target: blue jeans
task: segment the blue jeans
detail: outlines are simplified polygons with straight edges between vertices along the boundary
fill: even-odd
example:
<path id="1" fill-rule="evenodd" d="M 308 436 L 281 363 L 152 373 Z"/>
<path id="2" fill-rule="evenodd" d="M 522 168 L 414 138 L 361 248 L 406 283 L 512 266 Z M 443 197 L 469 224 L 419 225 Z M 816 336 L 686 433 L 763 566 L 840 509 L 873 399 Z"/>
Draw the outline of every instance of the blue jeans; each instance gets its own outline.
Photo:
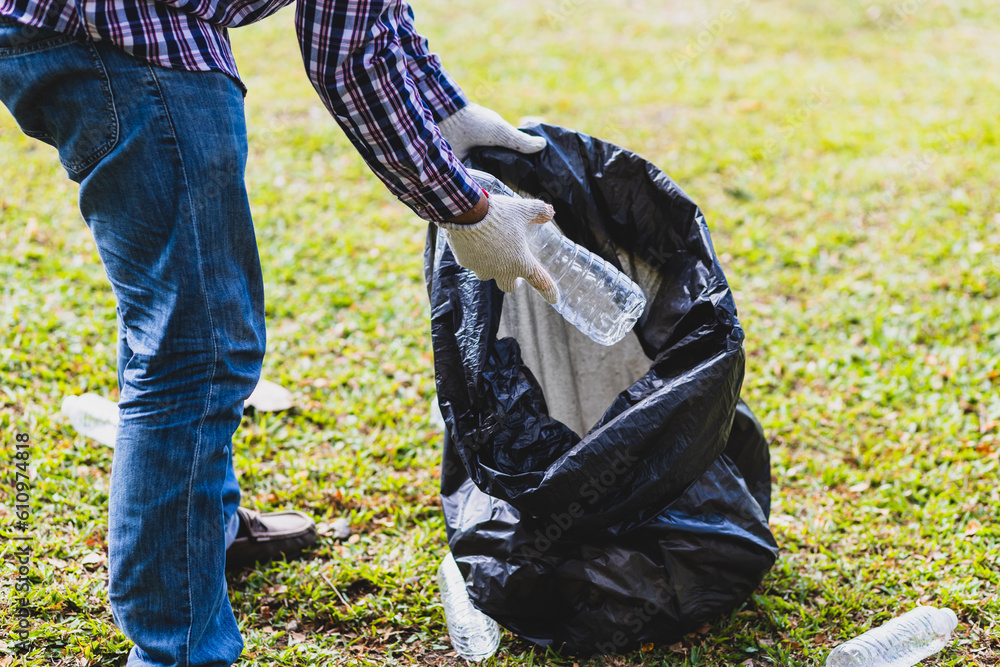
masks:
<path id="1" fill-rule="evenodd" d="M 231 541 L 239 492 L 232 466 L 232 436 L 240 421 L 243 403 L 259 378 L 265 343 L 262 277 L 244 181 L 247 148 L 241 89 L 226 75 L 163 69 L 142 63 L 102 42 L 89 42 L 0 20 L 0 97 L 25 133 L 54 146 L 69 177 L 80 184 L 79 204 L 117 298 L 119 321 L 120 424 L 112 467 L 109 510 L 109 596 L 115 622 L 134 643 L 128 666 L 225 666 L 236 661 L 244 646 L 228 599 L 224 570 L 228 526 Z"/>

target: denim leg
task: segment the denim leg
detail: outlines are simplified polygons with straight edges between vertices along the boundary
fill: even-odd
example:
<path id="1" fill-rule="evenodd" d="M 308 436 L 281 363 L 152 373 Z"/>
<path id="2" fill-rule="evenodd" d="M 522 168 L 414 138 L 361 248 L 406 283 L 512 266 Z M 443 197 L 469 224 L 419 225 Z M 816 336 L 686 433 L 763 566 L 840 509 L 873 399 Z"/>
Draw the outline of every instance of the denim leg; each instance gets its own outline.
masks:
<path id="1" fill-rule="evenodd" d="M 112 474 L 109 531 L 111 564 L 109 592 L 116 621 L 137 643 L 128 665 L 231 665 L 243 646 L 227 596 L 224 574 L 227 504 L 231 516 L 239 499 L 232 468 L 231 437 L 239 422 L 243 403 L 259 377 L 264 341 L 262 283 L 243 175 L 247 151 L 241 92 L 228 77 L 136 66 L 132 59 L 110 48 L 99 48 L 109 71 L 122 122 L 118 146 L 82 180 L 80 203 L 118 297 L 131 356 L 122 370 L 121 421 Z"/>
<path id="2" fill-rule="evenodd" d="M 225 548 L 228 549 L 235 539 L 239 528 L 239 518 L 236 513 L 241 496 L 238 482 L 230 453 L 228 468 L 222 490 L 225 543 Z M 132 354 L 127 342 L 127 330 L 122 319 L 120 309 L 116 308 L 118 327 L 117 354 L 118 381 L 120 393 L 124 386 L 124 369 Z"/>
<path id="3" fill-rule="evenodd" d="M 243 645 L 227 595 L 224 571 L 227 520 L 239 500 L 232 468 L 232 436 L 240 420 L 243 402 L 258 381 L 265 342 L 262 280 L 243 176 L 246 157 L 246 138 L 241 91 L 225 75 L 154 68 L 141 63 L 105 44 L 76 41 L 51 33 L 13 34 L 18 28 L 0 24 L 0 96 L 25 132 L 57 147 L 69 176 L 80 183 L 80 208 L 92 232 L 119 305 L 122 339 L 120 345 L 121 419 L 112 467 L 109 516 L 109 594 L 115 622 L 135 644 L 127 663 L 134 667 L 224 667 L 236 661 Z"/>

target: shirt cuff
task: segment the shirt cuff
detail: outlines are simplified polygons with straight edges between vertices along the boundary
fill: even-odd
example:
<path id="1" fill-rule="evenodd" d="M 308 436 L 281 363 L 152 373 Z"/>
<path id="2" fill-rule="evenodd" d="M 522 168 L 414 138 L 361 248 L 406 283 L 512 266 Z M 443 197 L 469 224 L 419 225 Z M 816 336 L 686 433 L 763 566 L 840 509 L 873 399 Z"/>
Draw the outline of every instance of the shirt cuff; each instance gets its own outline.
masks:
<path id="1" fill-rule="evenodd" d="M 442 174 L 445 178 L 436 183 L 400 196 L 399 199 L 423 219 L 435 223 L 444 222 L 473 209 L 483 195 L 483 189 L 460 163 L 452 161 L 450 165 L 450 171 Z"/>

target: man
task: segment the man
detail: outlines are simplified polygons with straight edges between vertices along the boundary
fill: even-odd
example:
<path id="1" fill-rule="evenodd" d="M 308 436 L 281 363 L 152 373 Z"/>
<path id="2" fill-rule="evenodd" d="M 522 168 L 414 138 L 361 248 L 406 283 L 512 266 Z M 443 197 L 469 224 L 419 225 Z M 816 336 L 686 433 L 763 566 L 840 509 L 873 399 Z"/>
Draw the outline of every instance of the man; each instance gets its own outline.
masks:
<path id="1" fill-rule="evenodd" d="M 120 423 L 114 456 L 109 507 L 109 594 L 115 622 L 134 643 L 128 666 L 213 667 L 235 663 L 243 646 L 226 592 L 224 565 L 296 552 L 316 540 L 312 520 L 297 511 L 264 516 L 241 508 L 230 448 L 243 402 L 258 381 L 265 344 L 262 280 L 244 179 L 247 148 L 242 93 L 226 30 L 269 16 L 292 0 L 0 0 L 0 97 L 25 133 L 55 146 L 69 177 L 80 184 L 79 204 L 116 295 L 119 324 Z M 494 112 L 470 104 L 413 28 L 411 8 L 401 1 L 297 0 L 296 23 L 304 64 L 321 98 L 368 164 L 389 189 L 420 216 L 447 229 L 458 262 L 509 291 L 522 276 L 553 301 L 555 285 L 526 249 L 525 227 L 551 218 L 551 208 L 541 202 L 486 195 L 455 157 L 476 144 L 504 145 L 522 151 L 541 151 L 545 141 L 517 132 Z"/>

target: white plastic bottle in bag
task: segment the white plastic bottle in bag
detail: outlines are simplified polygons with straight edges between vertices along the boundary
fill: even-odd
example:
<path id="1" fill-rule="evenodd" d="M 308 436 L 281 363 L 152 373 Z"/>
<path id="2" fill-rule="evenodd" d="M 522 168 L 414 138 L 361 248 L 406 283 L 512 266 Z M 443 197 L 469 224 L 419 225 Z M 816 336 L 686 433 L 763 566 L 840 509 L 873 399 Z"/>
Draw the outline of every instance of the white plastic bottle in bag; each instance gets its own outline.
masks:
<path id="1" fill-rule="evenodd" d="M 559 288 L 559 301 L 552 306 L 568 321 L 593 340 L 604 345 L 612 345 L 618 342 L 632 329 L 645 308 L 646 298 L 641 288 L 626 275 L 598 255 L 575 243 L 564 235 L 552 221 L 541 225 L 530 225 L 528 235 L 528 245 L 533 255 L 548 271 Z M 469 170 L 474 178 L 490 194 L 519 196 L 492 175 L 476 170 Z"/>

